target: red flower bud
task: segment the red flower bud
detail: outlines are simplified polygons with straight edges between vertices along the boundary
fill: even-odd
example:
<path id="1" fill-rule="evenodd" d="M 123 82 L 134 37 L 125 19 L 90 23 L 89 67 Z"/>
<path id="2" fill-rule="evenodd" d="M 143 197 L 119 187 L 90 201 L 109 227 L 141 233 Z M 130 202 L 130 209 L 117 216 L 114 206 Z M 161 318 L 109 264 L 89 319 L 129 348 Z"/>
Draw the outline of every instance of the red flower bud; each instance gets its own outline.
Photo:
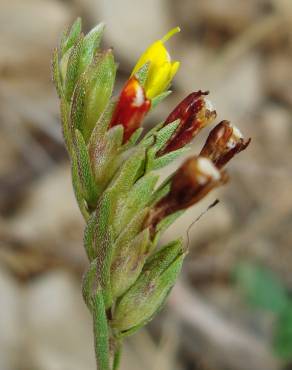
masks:
<path id="1" fill-rule="evenodd" d="M 212 162 L 207 158 L 199 156 L 187 159 L 177 171 L 171 181 L 171 185 L 170 192 L 156 204 L 150 212 L 146 225 L 150 226 L 150 230 L 155 230 L 156 225 L 165 217 L 179 210 L 188 208 L 198 202 L 214 188 L 227 182 L 228 178 L 226 172 L 218 170 Z"/>
<path id="2" fill-rule="evenodd" d="M 111 120 L 110 127 L 120 124 L 124 126 L 124 143 L 128 140 L 136 129 L 139 128 L 144 117 L 149 110 L 151 105 L 151 101 L 146 98 L 145 92 L 143 88 L 140 84 L 136 77 L 133 76 L 128 80 L 123 89 L 120 95 L 115 109 Z"/>
<path id="3" fill-rule="evenodd" d="M 178 127 L 163 149 L 159 152 L 159 156 L 178 149 L 189 143 L 198 133 L 205 126 L 216 118 L 216 112 L 213 108 L 209 100 L 204 97 L 209 93 L 207 92 L 197 91 L 199 92 L 194 92 L 187 96 L 172 112 L 167 118 L 164 124 L 164 126 L 178 119 L 181 120 Z"/>
<path id="4" fill-rule="evenodd" d="M 236 154 L 240 152 L 245 149 L 250 144 L 251 139 L 245 140 L 244 139 L 240 131 L 236 127 L 231 125 L 228 121 L 222 121 L 212 129 L 200 154 L 200 155 L 210 158 L 217 168 L 221 168 Z"/>

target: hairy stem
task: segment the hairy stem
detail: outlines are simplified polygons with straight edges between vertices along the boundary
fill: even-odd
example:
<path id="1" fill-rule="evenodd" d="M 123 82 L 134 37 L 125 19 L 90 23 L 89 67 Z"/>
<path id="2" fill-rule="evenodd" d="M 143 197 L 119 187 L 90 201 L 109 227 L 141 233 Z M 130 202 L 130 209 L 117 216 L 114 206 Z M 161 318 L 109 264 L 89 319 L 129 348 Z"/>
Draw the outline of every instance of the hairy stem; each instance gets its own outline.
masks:
<path id="1" fill-rule="evenodd" d="M 121 340 L 117 340 L 116 345 L 115 353 L 114 354 L 113 365 L 112 370 L 118 370 L 120 363 L 121 358 L 122 346 Z"/>
<path id="2" fill-rule="evenodd" d="M 106 314 L 103 297 L 102 291 L 98 290 L 93 298 L 92 307 L 94 331 L 95 350 L 97 366 L 97 370 L 110 370 L 110 362 L 109 339 L 109 335 L 107 319 Z"/>

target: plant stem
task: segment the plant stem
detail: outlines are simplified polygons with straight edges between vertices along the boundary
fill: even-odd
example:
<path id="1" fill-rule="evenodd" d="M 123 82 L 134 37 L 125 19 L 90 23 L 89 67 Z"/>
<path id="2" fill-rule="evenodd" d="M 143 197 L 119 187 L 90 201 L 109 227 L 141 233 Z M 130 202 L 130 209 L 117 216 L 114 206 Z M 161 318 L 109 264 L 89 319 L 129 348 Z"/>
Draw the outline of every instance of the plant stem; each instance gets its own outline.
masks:
<path id="1" fill-rule="evenodd" d="M 104 303 L 102 291 L 98 290 L 92 300 L 92 309 L 94 330 L 95 352 L 96 356 L 97 368 L 99 370 L 110 370 L 110 362 L 109 339 L 109 334 L 107 320 Z"/>
<path id="2" fill-rule="evenodd" d="M 117 340 L 116 345 L 116 349 L 114 355 L 113 366 L 112 370 L 118 370 L 120 363 L 121 358 L 122 346 L 121 340 Z"/>

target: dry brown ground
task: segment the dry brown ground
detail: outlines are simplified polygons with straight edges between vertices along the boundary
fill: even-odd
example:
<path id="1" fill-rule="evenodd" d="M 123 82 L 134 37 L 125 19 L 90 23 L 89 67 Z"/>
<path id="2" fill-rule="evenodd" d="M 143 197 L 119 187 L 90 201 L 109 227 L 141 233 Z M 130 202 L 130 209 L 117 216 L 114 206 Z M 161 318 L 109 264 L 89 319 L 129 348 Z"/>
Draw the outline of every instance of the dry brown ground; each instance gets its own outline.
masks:
<path id="1" fill-rule="evenodd" d="M 232 180 L 228 185 L 191 210 L 168 231 L 164 241 L 183 233 L 187 242 L 187 230 L 192 221 L 217 197 L 222 201 L 189 230 L 190 253 L 185 265 L 182 278 L 174 290 L 167 307 L 150 326 L 128 342 L 124 354 L 123 369 L 157 370 L 186 369 L 215 370 L 274 370 L 283 368 L 284 364 L 273 355 L 271 348 L 273 316 L 250 308 L 232 283 L 231 272 L 242 258 L 260 262 L 277 274 L 288 290 L 292 290 L 292 227 L 292 164 L 292 116 L 292 0 L 74 0 L 1 0 L 0 9 L 0 370 L 87 370 L 94 368 L 90 319 L 80 297 L 80 278 L 86 262 L 82 246 L 83 225 L 71 189 L 69 163 L 63 147 L 59 121 L 58 102 L 50 78 L 50 55 L 62 29 L 78 15 L 83 16 L 86 30 L 102 19 L 106 22 L 105 45 L 114 47 L 119 64 L 119 84 L 125 80 L 139 54 L 148 43 L 162 35 L 172 26 L 180 25 L 183 32 L 171 41 L 172 54 L 183 63 L 173 86 L 174 92 L 148 120 L 149 127 L 165 117 L 168 111 L 188 92 L 198 89 L 208 90 L 221 119 L 228 119 L 240 127 L 244 134 L 252 137 L 252 145 L 229 168 Z M 198 149 L 207 134 L 203 132 L 194 145 L 194 150 Z"/>

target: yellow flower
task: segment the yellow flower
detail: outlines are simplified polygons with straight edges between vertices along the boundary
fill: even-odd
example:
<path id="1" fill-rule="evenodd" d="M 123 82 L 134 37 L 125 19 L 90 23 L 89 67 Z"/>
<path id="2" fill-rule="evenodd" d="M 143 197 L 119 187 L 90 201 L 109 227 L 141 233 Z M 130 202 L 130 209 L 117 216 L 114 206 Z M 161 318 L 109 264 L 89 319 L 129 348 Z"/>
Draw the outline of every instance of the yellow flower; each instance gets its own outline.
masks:
<path id="1" fill-rule="evenodd" d="M 180 31 L 180 27 L 176 27 L 168 32 L 162 39 L 155 42 L 144 52 L 138 61 L 134 68 L 131 76 L 137 73 L 141 67 L 147 63 L 150 63 L 147 78 L 144 86 L 147 98 L 151 99 L 165 91 L 169 85 L 177 71 L 180 64 L 177 60 L 172 62 L 169 54 L 167 50 L 164 45 L 165 42 L 175 34 Z"/>

